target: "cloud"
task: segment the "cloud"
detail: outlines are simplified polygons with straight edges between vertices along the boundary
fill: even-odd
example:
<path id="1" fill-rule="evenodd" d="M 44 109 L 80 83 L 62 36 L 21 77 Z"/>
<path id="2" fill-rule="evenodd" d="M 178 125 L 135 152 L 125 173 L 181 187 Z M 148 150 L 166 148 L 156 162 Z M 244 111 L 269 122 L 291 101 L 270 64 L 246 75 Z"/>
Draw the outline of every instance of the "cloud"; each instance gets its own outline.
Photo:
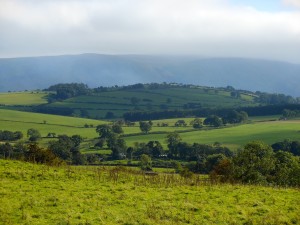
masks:
<path id="1" fill-rule="evenodd" d="M 283 0 L 283 2 L 284 4 L 293 6 L 298 7 L 300 8 L 300 0 Z"/>
<path id="2" fill-rule="evenodd" d="M 234 6 L 227 0 L 163 0 L 91 0 L 87 1 L 73 0 L 46 0 L 42 1 L 0 0 L 0 27 L 1 31 L 0 42 L 0 57 L 26 55 L 68 54 L 89 52 L 125 54 L 129 53 L 142 54 L 195 54 L 211 56 L 234 56 L 268 58 L 292 61 L 300 61 L 299 49 L 300 45 L 300 11 L 264 12 L 245 6 Z"/>

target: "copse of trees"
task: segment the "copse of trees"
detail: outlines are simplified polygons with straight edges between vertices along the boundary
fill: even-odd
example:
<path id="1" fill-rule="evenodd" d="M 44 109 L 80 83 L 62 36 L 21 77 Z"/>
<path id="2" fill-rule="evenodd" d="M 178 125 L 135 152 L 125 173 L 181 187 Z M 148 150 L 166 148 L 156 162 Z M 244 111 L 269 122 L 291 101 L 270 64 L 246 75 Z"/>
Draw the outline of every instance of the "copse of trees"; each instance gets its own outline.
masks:
<path id="1" fill-rule="evenodd" d="M 255 92 L 255 93 L 258 97 L 255 98 L 256 101 L 260 103 L 275 105 L 278 104 L 294 104 L 298 101 L 291 96 L 286 95 L 282 94 L 278 94 L 264 93 L 257 91 L 259 92 Z"/>
<path id="2" fill-rule="evenodd" d="M 23 133 L 20 131 L 16 131 L 14 132 L 6 130 L 0 130 L 0 141 L 14 141 L 19 140 L 23 138 Z"/>
<path id="3" fill-rule="evenodd" d="M 196 118 L 190 122 L 190 125 L 194 126 L 192 127 L 196 129 L 202 128 L 203 123 L 202 119 L 198 118 Z"/>
<path id="4" fill-rule="evenodd" d="M 271 147 L 272 147 L 275 152 L 281 151 L 288 152 L 294 155 L 295 156 L 300 156 L 300 142 L 298 141 L 285 140 L 283 141 L 274 143 Z"/>
<path id="5" fill-rule="evenodd" d="M 270 146 L 260 141 L 255 141 L 249 143 L 234 156 L 230 159 L 221 160 L 214 168 L 211 174 L 221 176 L 222 181 L 239 182 L 246 184 L 261 184 L 265 185 L 270 184 L 285 186 L 300 186 L 300 160 L 298 156 L 294 156 L 289 152 L 280 151 L 274 152 Z"/>
<path id="6" fill-rule="evenodd" d="M 131 160 L 134 158 L 137 159 L 141 157 L 142 154 L 147 155 L 155 159 L 159 159 L 164 152 L 163 148 L 160 142 L 158 141 L 150 141 L 147 143 L 140 143 L 136 142 L 133 147 L 129 147 L 126 152 L 127 158 Z"/>
<path id="7" fill-rule="evenodd" d="M 123 131 L 121 125 L 117 123 L 116 123 L 112 125 L 105 124 L 99 125 L 96 127 L 96 131 L 99 135 L 99 139 L 97 144 L 95 146 L 102 147 L 106 144 L 108 148 L 112 149 L 112 153 L 111 155 L 112 159 L 119 159 L 124 158 L 126 149 L 126 144 L 124 139 L 120 137 L 120 134 L 124 132 Z"/>
<path id="8" fill-rule="evenodd" d="M 64 162 L 51 151 L 52 150 L 42 148 L 40 147 L 35 143 L 31 144 L 29 144 L 26 149 L 27 149 L 24 153 L 24 160 L 30 162 L 34 163 L 38 163 L 50 165 L 55 166 L 63 164 Z"/>
<path id="9" fill-rule="evenodd" d="M 36 143 L 32 143 L 28 145 L 26 145 L 20 142 L 19 142 L 14 145 L 9 144 L 11 143 L 0 144 L 0 158 L 9 159 L 13 159 L 26 161 L 34 163 L 38 163 L 50 165 L 58 165 L 63 164 L 63 161 L 56 156 L 54 154 L 51 150 L 42 148 L 37 145 Z"/>
<path id="10" fill-rule="evenodd" d="M 192 109 L 184 110 L 164 110 L 158 111 L 160 110 L 152 111 L 133 111 L 122 114 L 124 119 L 130 121 L 141 121 L 151 120 L 168 119 L 173 118 L 196 117 L 207 117 L 211 115 L 215 115 L 221 117 L 225 117 L 229 114 L 232 109 L 224 108 L 217 108 L 219 109 L 211 108 L 202 108 L 198 109 L 190 110 Z M 236 111 L 240 112 L 244 111 L 250 116 L 256 116 L 277 115 L 282 114 L 284 109 L 293 110 L 300 110 L 300 104 L 281 104 L 279 105 L 265 105 L 246 107 L 237 108 Z"/>
<path id="11" fill-rule="evenodd" d="M 89 93 L 90 91 L 90 90 L 87 85 L 86 85 L 82 83 L 67 83 L 63 84 L 58 84 L 50 86 L 46 91 L 55 91 L 56 93 L 56 94 L 49 96 L 51 102 L 51 99 L 59 100 L 63 100 L 69 98 L 81 95 L 85 95 Z"/>
<path id="12" fill-rule="evenodd" d="M 300 116 L 300 110 L 294 110 L 284 109 L 282 113 L 282 118 L 287 119 L 298 117 Z"/>
<path id="13" fill-rule="evenodd" d="M 58 140 L 49 142 L 48 148 L 54 155 L 60 159 L 72 164 L 79 165 L 85 164 L 85 157 L 80 153 L 79 148 L 80 144 L 83 140 L 81 136 L 77 135 L 72 135 L 74 136 L 70 137 L 66 135 L 58 135 Z"/>
<path id="14" fill-rule="evenodd" d="M 187 125 L 185 121 L 186 120 L 179 119 L 181 120 L 176 121 L 175 123 L 175 127 L 186 127 Z"/>
<path id="15" fill-rule="evenodd" d="M 212 115 L 208 117 L 204 120 L 203 124 L 206 125 L 215 127 L 219 127 L 223 125 L 223 122 L 221 118 L 215 115 Z"/>
<path id="16" fill-rule="evenodd" d="M 233 124 L 238 123 L 242 123 L 248 121 L 248 116 L 247 112 L 243 111 L 237 112 L 239 111 L 233 110 L 231 111 L 224 117 L 223 118 L 223 122 L 224 124 L 228 123 Z"/>

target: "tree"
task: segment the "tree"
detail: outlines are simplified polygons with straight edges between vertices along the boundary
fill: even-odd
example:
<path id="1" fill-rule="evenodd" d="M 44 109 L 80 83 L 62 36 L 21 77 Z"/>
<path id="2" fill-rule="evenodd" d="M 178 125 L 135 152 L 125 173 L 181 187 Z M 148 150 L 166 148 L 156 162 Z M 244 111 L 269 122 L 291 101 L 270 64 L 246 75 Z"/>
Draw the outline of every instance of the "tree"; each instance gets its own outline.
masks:
<path id="1" fill-rule="evenodd" d="M 273 174 L 273 182 L 274 182 L 279 185 L 299 186 L 300 184 L 300 162 L 299 158 L 295 157 L 291 153 L 282 151 L 279 151 L 275 153 L 275 160 L 276 160 L 275 164 L 275 168 Z"/>
<path id="2" fill-rule="evenodd" d="M 146 171 L 152 171 L 152 163 L 151 159 L 148 155 L 144 154 L 142 156 L 141 154 L 140 162 L 140 166 L 141 170 Z"/>
<path id="3" fill-rule="evenodd" d="M 195 118 L 195 119 L 190 122 L 190 123 L 193 127 L 193 128 L 197 129 L 202 128 L 203 121 L 201 121 L 203 120 L 199 118 Z"/>
<path id="4" fill-rule="evenodd" d="M 166 138 L 166 142 L 167 142 L 170 154 L 175 157 L 178 155 L 178 145 L 181 141 L 182 140 L 179 134 L 175 132 L 173 133 L 168 134 Z"/>
<path id="5" fill-rule="evenodd" d="M 23 138 L 23 133 L 19 131 L 15 131 L 17 132 L 14 132 L 14 140 L 18 140 Z"/>
<path id="6" fill-rule="evenodd" d="M 25 152 L 25 160 L 30 162 L 41 163 L 51 165 L 57 165 L 61 164 L 61 160 L 51 151 L 49 149 L 45 149 L 41 148 L 35 143 L 34 144 L 30 144 L 28 147 L 28 151 Z"/>
<path id="7" fill-rule="evenodd" d="M 29 140 L 33 142 L 39 140 L 41 137 L 41 135 L 39 131 L 35 129 L 31 128 L 32 129 L 28 129 L 27 133 L 27 137 L 29 137 Z"/>
<path id="8" fill-rule="evenodd" d="M 146 146 L 147 147 L 149 148 L 150 152 L 150 154 L 153 155 L 151 156 L 155 158 L 159 158 L 159 157 L 163 151 L 163 148 L 159 141 L 149 141 Z"/>
<path id="9" fill-rule="evenodd" d="M 73 135 L 71 138 L 71 139 L 73 142 L 75 147 L 79 147 L 79 146 L 83 140 L 83 138 L 79 135 Z"/>
<path id="10" fill-rule="evenodd" d="M 114 133 L 121 134 L 124 132 L 121 125 L 118 123 L 116 123 L 112 125 L 112 130 Z"/>
<path id="11" fill-rule="evenodd" d="M 178 120 L 175 124 L 176 127 L 180 127 L 185 126 L 183 127 L 187 126 L 186 122 L 183 120 Z"/>
<path id="12" fill-rule="evenodd" d="M 127 147 L 126 148 L 126 143 L 124 139 L 117 137 L 116 137 L 113 142 L 114 143 L 110 143 L 110 145 L 109 145 L 112 151 L 112 155 L 111 155 L 113 159 L 118 159 L 125 158 L 126 154 L 125 155 L 125 151 Z"/>
<path id="13" fill-rule="evenodd" d="M 140 121 L 139 124 L 140 129 L 142 132 L 147 134 L 152 128 L 152 126 L 150 122 L 148 122 Z"/>
<path id="14" fill-rule="evenodd" d="M 225 124 L 226 123 L 240 123 L 244 122 L 248 120 L 248 115 L 247 113 L 243 111 L 239 112 L 235 110 L 233 110 L 229 112 L 226 117 L 225 116 L 223 120 Z"/>
<path id="15" fill-rule="evenodd" d="M 0 157 L 4 156 L 3 157 L 4 159 L 9 158 L 7 159 L 11 158 L 11 154 L 13 153 L 13 148 L 11 144 L 7 143 L 3 144 L 1 144 L 0 147 Z"/>
<path id="16" fill-rule="evenodd" d="M 268 182 L 270 177 L 271 172 L 275 169 L 275 161 L 274 154 L 272 148 L 268 145 L 262 142 L 256 141 L 248 143 L 243 150 L 239 151 L 233 159 L 234 174 L 234 178 L 243 182 L 244 183 L 255 183 L 264 184 Z"/>
<path id="17" fill-rule="evenodd" d="M 72 150 L 75 146 L 75 145 L 71 138 L 66 135 L 60 135 L 57 141 L 50 141 L 48 147 L 55 155 L 61 159 L 68 161 L 71 161 L 72 159 Z"/>
<path id="18" fill-rule="evenodd" d="M 96 132 L 99 134 L 100 138 L 106 139 L 107 138 L 111 135 L 112 132 L 113 134 L 112 127 L 107 124 L 101 124 L 103 125 L 98 125 L 96 128 Z"/>
<path id="19" fill-rule="evenodd" d="M 214 115 L 207 117 L 204 121 L 203 123 L 206 125 L 217 127 L 219 127 L 223 125 L 223 123 L 221 119 L 217 116 L 215 115 Z"/>
<path id="20" fill-rule="evenodd" d="M 23 133 L 19 131 L 13 132 L 5 130 L 3 131 L 0 130 L 0 141 L 13 141 L 18 140 L 23 138 Z"/>
<path id="21" fill-rule="evenodd" d="M 129 147 L 128 149 L 127 147 L 126 153 L 126 157 L 130 160 L 132 160 L 133 152 L 134 152 L 134 148 L 133 147 Z"/>

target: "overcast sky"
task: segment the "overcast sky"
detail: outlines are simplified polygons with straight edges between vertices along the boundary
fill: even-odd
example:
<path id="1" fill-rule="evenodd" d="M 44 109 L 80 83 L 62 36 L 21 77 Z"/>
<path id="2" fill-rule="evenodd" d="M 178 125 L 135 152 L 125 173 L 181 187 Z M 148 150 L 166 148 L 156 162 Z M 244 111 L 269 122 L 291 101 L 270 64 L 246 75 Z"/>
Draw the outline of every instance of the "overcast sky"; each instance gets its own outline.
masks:
<path id="1" fill-rule="evenodd" d="M 10 57 L 88 53 L 121 54 L 173 54 L 196 55 L 214 57 L 222 56 L 239 57 L 251 57 L 281 60 L 300 63 L 300 0 L 146 0 L 0 0 L 0 58 Z"/>

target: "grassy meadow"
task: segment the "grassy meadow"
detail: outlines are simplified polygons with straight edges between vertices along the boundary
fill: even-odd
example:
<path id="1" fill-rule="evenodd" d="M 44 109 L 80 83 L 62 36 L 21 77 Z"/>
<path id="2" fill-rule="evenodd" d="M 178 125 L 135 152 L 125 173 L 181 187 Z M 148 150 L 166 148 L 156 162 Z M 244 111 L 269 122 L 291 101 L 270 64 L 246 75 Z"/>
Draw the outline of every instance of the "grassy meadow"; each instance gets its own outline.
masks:
<path id="1" fill-rule="evenodd" d="M 197 175 L 190 179 L 182 178 L 178 175 L 166 174 L 150 177 L 146 176 L 135 170 L 125 169 L 118 169 L 114 167 L 53 167 L 6 160 L 0 160 L 0 224 L 113 224 L 244 224 L 298 224 L 300 220 L 300 193 L 298 189 L 279 188 L 255 186 L 247 186 L 223 184 L 213 184 L 203 181 Z"/>

